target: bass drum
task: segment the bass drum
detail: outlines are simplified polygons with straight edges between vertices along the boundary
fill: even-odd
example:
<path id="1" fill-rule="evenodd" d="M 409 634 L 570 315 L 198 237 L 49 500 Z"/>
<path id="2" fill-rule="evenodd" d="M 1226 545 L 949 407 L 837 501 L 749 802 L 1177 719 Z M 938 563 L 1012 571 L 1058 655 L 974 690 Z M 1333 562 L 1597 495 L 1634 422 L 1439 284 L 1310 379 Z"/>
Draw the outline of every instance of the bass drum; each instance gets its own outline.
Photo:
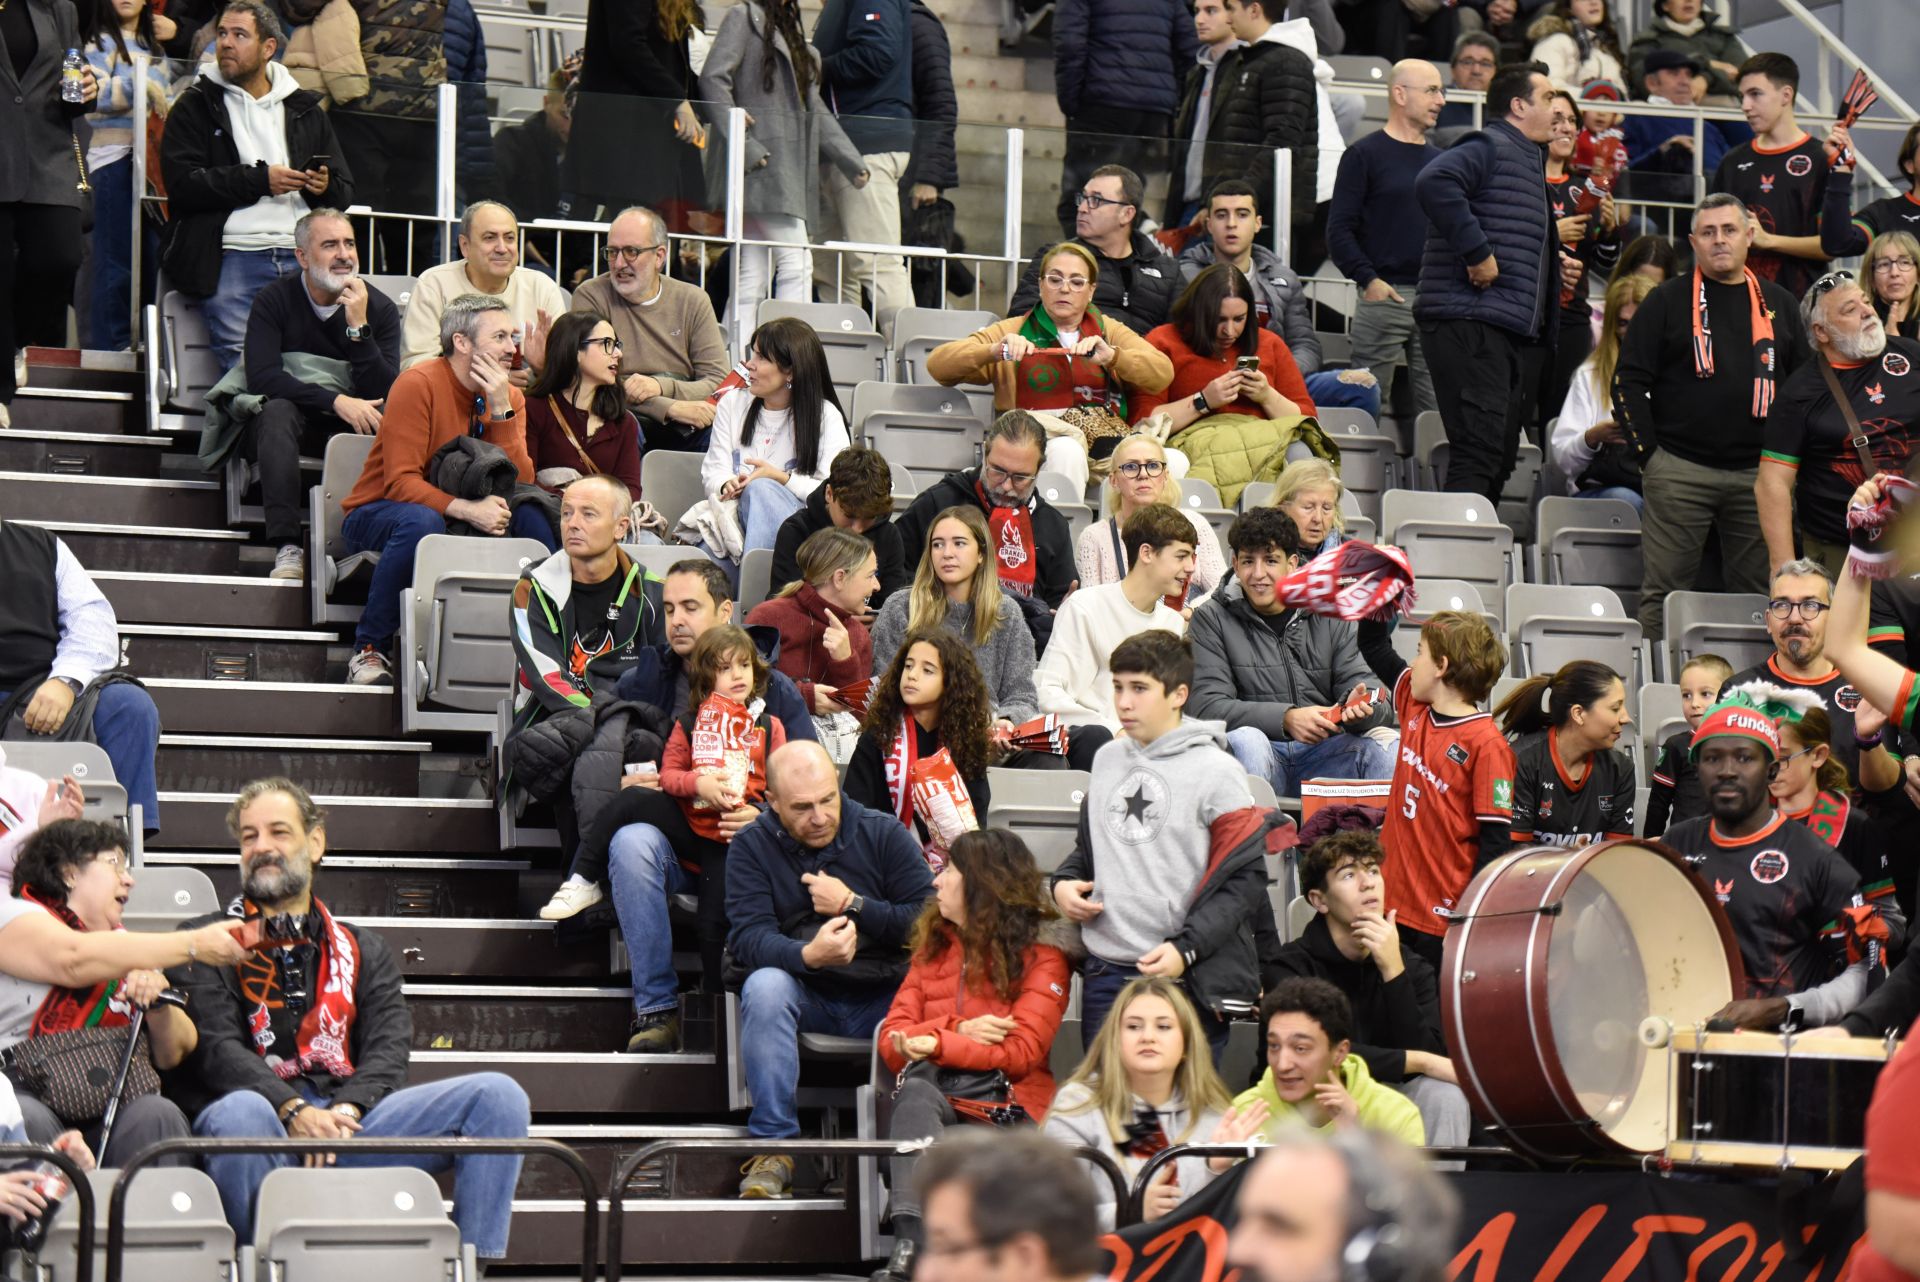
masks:
<path id="1" fill-rule="evenodd" d="M 1564 1158 L 1608 1152 L 1659 1153 L 1668 1143 L 1667 1055 L 1642 1043 L 1639 1027 L 1652 1016 L 1680 1026 L 1702 1021 L 1745 990 L 1741 958 L 1724 912 L 1676 852 L 1656 842 L 1615 839 L 1573 850 L 1543 846 L 1519 849 L 1490 863 L 1471 881 L 1445 937 L 1441 984 L 1443 1031 L 1459 1081 L 1479 1117 L 1504 1133 L 1513 1145 L 1542 1157 Z"/>

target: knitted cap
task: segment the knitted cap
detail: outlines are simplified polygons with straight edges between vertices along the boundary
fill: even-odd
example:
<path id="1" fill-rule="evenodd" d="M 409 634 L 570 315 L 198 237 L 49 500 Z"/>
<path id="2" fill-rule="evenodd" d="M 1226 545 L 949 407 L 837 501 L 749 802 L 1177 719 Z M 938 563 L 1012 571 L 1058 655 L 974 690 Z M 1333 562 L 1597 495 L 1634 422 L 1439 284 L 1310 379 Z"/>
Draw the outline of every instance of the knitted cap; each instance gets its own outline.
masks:
<path id="1" fill-rule="evenodd" d="M 1586 81 L 1579 96 L 1582 101 L 1596 101 L 1601 100 L 1624 101 L 1627 96 L 1620 82 L 1604 77 L 1597 77 Z"/>
<path id="2" fill-rule="evenodd" d="M 1715 737 L 1745 737 L 1766 745 L 1777 760 L 1781 753 L 1781 742 L 1778 727 L 1783 722 L 1798 722 L 1807 710 L 1821 705 L 1821 700 L 1809 691 L 1787 688 L 1763 681 L 1750 681 L 1728 690 L 1724 699 L 1709 711 L 1690 742 L 1690 757 L 1697 758 L 1700 747 L 1707 739 Z"/>

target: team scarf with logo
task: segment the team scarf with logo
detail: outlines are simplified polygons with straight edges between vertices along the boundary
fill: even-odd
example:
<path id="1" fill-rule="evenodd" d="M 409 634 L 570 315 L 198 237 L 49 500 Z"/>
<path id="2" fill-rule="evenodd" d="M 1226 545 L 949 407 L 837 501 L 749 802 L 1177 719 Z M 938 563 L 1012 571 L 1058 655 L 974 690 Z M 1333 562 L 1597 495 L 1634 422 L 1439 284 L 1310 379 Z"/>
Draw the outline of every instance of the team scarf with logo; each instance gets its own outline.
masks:
<path id="1" fill-rule="evenodd" d="M 975 486 L 976 499 L 986 511 L 989 536 L 998 579 L 1003 589 L 1023 598 L 1033 597 L 1037 574 L 1037 565 L 1032 512 L 1038 498 L 1034 496 L 1016 507 L 999 506 L 986 492 L 982 481 L 977 476 Z"/>
<path id="2" fill-rule="evenodd" d="M 283 1080 L 322 1070 L 336 1078 L 349 1078 L 356 1072 L 348 1051 L 351 1029 L 357 1014 L 356 985 L 361 971 L 361 953 L 356 939 L 315 897 L 309 911 L 318 921 L 318 935 L 309 925 L 309 938 L 318 953 L 317 973 L 310 978 L 311 1000 L 297 1031 L 293 1057 L 272 1055 L 277 1038 L 272 1029 L 271 1006 L 285 1006 L 278 947 L 269 947 L 248 956 L 237 967 L 242 995 L 254 1003 L 248 1022 L 253 1048 Z M 250 901 L 242 901 L 242 918 L 265 915 L 265 911 Z"/>
<path id="3" fill-rule="evenodd" d="M 911 826 L 914 813 L 911 785 L 913 769 L 919 758 L 918 737 L 907 713 L 903 715 L 884 763 L 885 775 L 895 815 L 903 825 Z"/>
<path id="4" fill-rule="evenodd" d="M 1125 393 L 1108 371 L 1085 357 L 1067 354 L 1056 326 L 1041 307 L 1034 308 L 1017 332 L 1038 350 L 1017 364 L 1017 401 L 1021 409 L 1056 411 L 1082 406 L 1099 406 L 1112 410 L 1122 421 L 1128 418 Z M 1081 339 L 1094 335 L 1107 336 L 1104 322 L 1096 308 L 1088 307 L 1079 330 Z"/>
<path id="5" fill-rule="evenodd" d="M 32 1020 L 30 1036 L 43 1036 L 86 1028 L 127 1026 L 130 1022 L 130 1009 L 125 1000 L 117 998 L 122 982 L 117 979 L 82 988 L 51 987 Z M 30 888 L 23 888 L 19 897 L 41 906 L 73 931 L 85 932 L 88 928 L 64 901 L 45 899 Z"/>
<path id="6" fill-rule="evenodd" d="M 1286 606 L 1349 621 L 1389 620 L 1408 611 L 1415 602 L 1414 574 L 1404 554 L 1395 549 L 1378 547 L 1350 539 L 1323 553 L 1281 580 L 1276 589 L 1280 602 Z"/>
<path id="7" fill-rule="evenodd" d="M 1893 531 L 1904 513 L 1915 506 L 1915 500 L 1920 498 L 1920 487 L 1900 476 L 1884 474 L 1881 478 L 1881 497 L 1870 504 L 1850 504 L 1847 516 L 1849 543 L 1848 567 L 1855 576 L 1872 580 L 1893 578 L 1899 571 L 1899 558 Z"/>
<path id="8" fill-rule="evenodd" d="M 1754 381 L 1751 406 L 1751 417 L 1766 418 L 1775 395 L 1775 346 L 1772 316 L 1765 303 L 1758 278 L 1749 267 L 1742 271 L 1748 292 L 1754 361 Z M 1693 272 L 1692 343 L 1696 378 L 1706 379 L 1715 375 L 1712 327 L 1707 305 L 1706 278 L 1697 266 Z"/>

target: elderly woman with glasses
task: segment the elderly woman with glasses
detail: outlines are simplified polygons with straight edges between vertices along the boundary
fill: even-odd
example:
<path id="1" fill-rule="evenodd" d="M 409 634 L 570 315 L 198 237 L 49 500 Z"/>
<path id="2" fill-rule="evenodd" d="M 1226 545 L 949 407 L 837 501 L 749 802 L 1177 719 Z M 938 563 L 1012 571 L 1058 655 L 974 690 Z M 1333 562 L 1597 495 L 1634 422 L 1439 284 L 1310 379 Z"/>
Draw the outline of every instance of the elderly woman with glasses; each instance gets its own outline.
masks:
<path id="1" fill-rule="evenodd" d="M 1042 254 L 1040 305 L 1026 316 L 1013 316 L 934 349 L 927 357 L 926 369 L 940 384 L 992 383 L 998 413 L 1020 408 L 1040 415 L 1050 434 L 1043 467 L 1066 478 L 1073 498 L 1084 492 L 1090 473 L 1089 460 L 1109 456 L 1136 416 L 1131 406 L 1142 396 L 1163 390 L 1173 378 L 1172 362 L 1124 325 L 1101 314 L 1091 303 L 1100 268 L 1091 252 L 1077 243 L 1063 242 Z"/>
<path id="2" fill-rule="evenodd" d="M 1871 300 L 1874 310 L 1884 323 L 1889 335 L 1911 339 L 1920 338 L 1920 299 L 1916 299 L 1916 287 L 1920 282 L 1920 238 L 1906 230 L 1894 230 L 1880 234 L 1873 239 L 1859 267 L 1857 283 Z"/>
<path id="3" fill-rule="evenodd" d="M 574 311 L 554 321 L 548 335 L 545 366 L 526 393 L 527 448 L 539 483 L 555 487 L 570 479 L 564 471 L 580 475 L 609 474 L 620 480 L 636 498 L 641 494 L 639 424 L 627 406 L 618 378 L 623 348 L 611 322 L 590 312 Z"/>
<path id="4" fill-rule="evenodd" d="M 1138 510 L 1157 502 L 1179 507 L 1196 531 L 1196 558 L 1188 589 L 1187 608 L 1195 607 L 1225 579 L 1226 571 L 1217 536 L 1204 519 L 1182 504 L 1179 483 L 1165 448 L 1152 435 L 1137 433 L 1125 437 L 1112 453 L 1105 487 L 1108 518 L 1084 529 L 1077 543 L 1077 562 L 1081 587 L 1119 582 L 1128 571 L 1127 550 L 1119 532 Z"/>

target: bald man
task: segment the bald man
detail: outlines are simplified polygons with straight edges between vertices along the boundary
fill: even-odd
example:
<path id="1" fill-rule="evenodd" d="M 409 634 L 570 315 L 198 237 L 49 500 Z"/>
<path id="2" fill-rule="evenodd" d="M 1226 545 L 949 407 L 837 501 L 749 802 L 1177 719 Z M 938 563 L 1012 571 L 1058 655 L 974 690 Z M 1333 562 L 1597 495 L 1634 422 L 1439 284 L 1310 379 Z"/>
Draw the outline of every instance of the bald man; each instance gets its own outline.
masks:
<path id="1" fill-rule="evenodd" d="M 1394 65 L 1389 82 L 1390 109 L 1386 127 L 1347 148 L 1338 168 L 1328 225 L 1329 250 L 1337 268 L 1361 289 L 1351 331 L 1353 365 L 1371 369 L 1378 381 L 1383 404 L 1391 405 L 1392 379 L 1402 362 L 1411 380 L 1415 412 L 1439 408 L 1413 318 L 1415 291 L 1428 224 L 1414 193 L 1414 181 L 1422 169 L 1441 152 L 1427 140 L 1445 101 L 1439 70 L 1423 59 L 1406 59 Z"/>
<path id="2" fill-rule="evenodd" d="M 402 370 L 440 354 L 440 324 L 446 304 L 463 294 L 480 293 L 500 297 L 513 319 L 521 350 L 508 374 L 513 386 L 524 389 L 543 360 L 545 327 L 569 308 L 567 295 L 551 277 L 521 264 L 518 221 L 511 208 L 494 201 L 476 201 L 463 212 L 458 239 L 459 259 L 427 269 L 419 278 L 407 303 L 402 332 Z"/>
<path id="3" fill-rule="evenodd" d="M 774 1141 L 800 1135 L 794 1102 L 799 1078 L 798 1033 L 809 1032 L 870 1039 L 886 1014 L 907 964 L 906 944 L 910 927 L 933 889 L 929 869 L 919 845 L 894 815 L 864 808 L 841 793 L 835 765 L 818 742 L 794 741 L 773 752 L 767 766 L 768 811 L 734 837 L 727 859 L 728 950 L 737 965 L 749 972 L 741 992 L 741 1051 L 753 1103 L 749 1134 Z M 784 1197 L 792 1187 L 793 1159 L 769 1154 L 752 1158 L 739 1189 L 743 1199 Z"/>

